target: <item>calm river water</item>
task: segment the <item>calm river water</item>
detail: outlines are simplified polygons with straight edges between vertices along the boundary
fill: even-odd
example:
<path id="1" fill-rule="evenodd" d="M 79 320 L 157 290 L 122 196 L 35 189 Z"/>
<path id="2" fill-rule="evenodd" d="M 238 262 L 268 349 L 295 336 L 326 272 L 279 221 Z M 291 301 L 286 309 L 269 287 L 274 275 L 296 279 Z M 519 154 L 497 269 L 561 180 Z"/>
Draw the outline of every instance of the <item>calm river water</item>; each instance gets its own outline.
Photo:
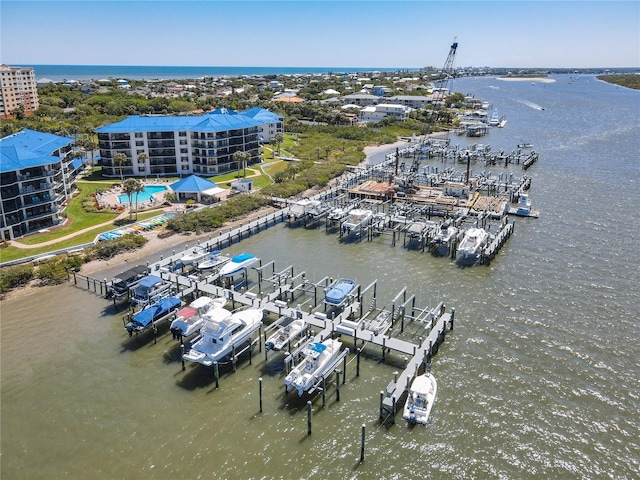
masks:
<path id="1" fill-rule="evenodd" d="M 572 478 L 637 478 L 640 467 L 640 329 L 638 319 L 640 308 L 640 217 L 636 211 L 640 181 L 640 93 L 600 82 L 591 76 L 558 76 L 555 83 L 505 82 L 489 78 L 456 79 L 453 89 L 490 101 L 509 122 L 477 141 L 510 151 L 524 140 L 533 143 L 541 158 L 527 173 L 533 178 L 530 196 L 541 218 L 517 220 L 514 235 L 490 265 L 459 269 L 451 260 L 391 245 L 388 237 L 357 243 L 341 243 L 336 233 L 280 225 L 231 247 L 230 253 L 251 252 L 283 269 L 290 264 L 316 281 L 325 276 L 355 278 L 364 286 L 378 279 L 378 306 L 386 305 L 404 285 L 426 306 L 442 301 L 456 309 L 456 327 L 432 362 L 439 385 L 438 396 L 428 426 L 411 428 L 402 421 L 382 428 L 378 421 L 379 394 L 402 366 L 402 359 L 392 357 L 385 362 L 373 352 L 362 360 L 359 378 L 352 359 L 338 403 L 332 387 L 323 410 L 320 396 L 313 401 L 313 434 L 307 435 L 306 399 L 284 394 L 281 357 L 256 354 L 251 365 L 244 359 L 236 373 L 224 373 L 216 390 L 211 371 L 191 364 L 182 372 L 176 344 L 167 333 L 154 342 L 130 341 L 109 302 L 68 284 L 2 303 L 1 346 L 2 479 L 92 478 L 96 479 L 181 478 L 251 479 Z M 360 463 L 360 431 L 366 425 L 365 461 Z M 263 377 L 263 413 L 259 412 L 258 378 Z M 466 137 L 452 137 L 452 143 L 469 143 Z"/>

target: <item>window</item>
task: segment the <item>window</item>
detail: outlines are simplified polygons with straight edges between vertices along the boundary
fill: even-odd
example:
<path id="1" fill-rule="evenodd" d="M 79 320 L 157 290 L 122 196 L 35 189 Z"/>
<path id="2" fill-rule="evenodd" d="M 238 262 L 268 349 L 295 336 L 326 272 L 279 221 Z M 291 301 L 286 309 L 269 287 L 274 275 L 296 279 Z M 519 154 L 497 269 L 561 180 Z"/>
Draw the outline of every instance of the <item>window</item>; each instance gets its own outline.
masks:
<path id="1" fill-rule="evenodd" d="M 181 131 L 178 133 L 179 137 L 185 137 L 187 136 L 187 132 L 183 131 Z"/>
<path id="2" fill-rule="evenodd" d="M 182 165 L 181 170 L 189 170 L 189 165 Z"/>
<path id="3" fill-rule="evenodd" d="M 144 142 L 142 141 L 136 141 L 136 145 L 137 147 L 139 146 L 143 146 L 144 144 Z"/>
<path id="4" fill-rule="evenodd" d="M 143 138 L 143 133 L 139 132 L 136 132 L 135 134 L 135 138 Z"/>

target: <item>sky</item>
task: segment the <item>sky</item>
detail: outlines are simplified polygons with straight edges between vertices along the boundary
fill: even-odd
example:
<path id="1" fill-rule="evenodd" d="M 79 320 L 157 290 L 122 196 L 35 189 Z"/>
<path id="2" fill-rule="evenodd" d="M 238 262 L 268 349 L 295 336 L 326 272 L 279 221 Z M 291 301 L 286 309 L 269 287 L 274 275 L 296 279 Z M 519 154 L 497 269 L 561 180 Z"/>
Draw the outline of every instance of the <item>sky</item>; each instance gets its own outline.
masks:
<path id="1" fill-rule="evenodd" d="M 124 2 L 107 0 L 71 1 L 0 0 L 0 62 L 11 65 L 59 64 L 64 65 L 247 66 L 422 68 L 428 66 L 442 68 L 455 37 L 458 43 L 454 66 L 547 68 L 640 67 L 640 0 L 606 1 L 546 1 L 420 0 L 402 1 L 380 0 L 306 1 L 131 0 Z"/>

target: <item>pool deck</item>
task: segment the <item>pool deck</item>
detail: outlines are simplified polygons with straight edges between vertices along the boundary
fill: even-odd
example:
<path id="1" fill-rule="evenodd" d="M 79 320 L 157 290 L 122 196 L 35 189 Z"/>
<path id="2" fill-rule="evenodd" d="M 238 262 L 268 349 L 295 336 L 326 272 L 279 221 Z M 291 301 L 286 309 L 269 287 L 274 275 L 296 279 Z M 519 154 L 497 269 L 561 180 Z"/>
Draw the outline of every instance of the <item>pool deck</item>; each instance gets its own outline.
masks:
<path id="1" fill-rule="evenodd" d="M 120 206 L 128 207 L 128 202 L 121 203 L 118 197 L 123 194 L 121 186 L 113 187 L 104 193 L 99 195 L 96 197 L 100 206 L 110 208 L 108 207 L 116 208 Z M 153 199 L 146 201 L 138 201 L 138 208 L 141 209 L 161 205 L 165 200 L 165 194 L 171 190 L 167 185 L 160 185 L 152 183 L 145 183 L 145 186 L 164 186 L 168 189 L 160 192 L 158 192 L 153 194 Z M 132 197 L 133 203 L 135 206 L 135 196 Z"/>

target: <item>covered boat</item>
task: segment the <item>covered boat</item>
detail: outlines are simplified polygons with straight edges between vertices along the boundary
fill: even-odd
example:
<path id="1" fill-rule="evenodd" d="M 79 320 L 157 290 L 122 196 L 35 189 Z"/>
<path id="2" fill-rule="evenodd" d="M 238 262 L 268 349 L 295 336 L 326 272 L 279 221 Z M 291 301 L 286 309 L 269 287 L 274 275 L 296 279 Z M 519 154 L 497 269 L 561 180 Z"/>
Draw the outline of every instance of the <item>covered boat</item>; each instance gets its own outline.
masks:
<path id="1" fill-rule="evenodd" d="M 337 306 L 341 306 L 346 301 L 348 297 L 353 291 L 357 285 L 354 279 L 343 278 L 339 278 L 326 288 L 325 289 L 325 303 Z"/>
<path id="2" fill-rule="evenodd" d="M 157 298 L 167 294 L 172 285 L 168 282 L 164 282 L 159 276 L 153 275 L 149 275 L 139 280 L 133 290 L 133 294 L 131 298 L 132 303 L 143 306 L 153 302 Z"/>
<path id="3" fill-rule="evenodd" d="M 131 269 L 121 273 L 114 277 L 108 288 L 106 296 L 108 298 L 113 298 L 117 300 L 121 299 L 129 295 L 130 289 L 136 286 L 139 281 L 147 275 L 148 271 L 148 267 L 141 265 L 137 265 Z"/>
<path id="4" fill-rule="evenodd" d="M 222 308 L 226 303 L 225 298 L 214 298 L 203 296 L 196 299 L 191 303 L 177 312 L 175 318 L 172 322 L 170 328 L 174 338 L 187 337 L 198 332 L 204 323 L 204 315 L 210 310 L 214 308 Z"/>
<path id="5" fill-rule="evenodd" d="M 176 310 L 181 304 L 181 300 L 176 297 L 167 297 L 161 299 L 157 302 L 150 305 L 133 315 L 131 321 L 125 325 L 126 330 L 128 331 L 130 336 L 134 333 L 140 333 L 150 328 L 154 323 L 165 319 Z"/>
<path id="6" fill-rule="evenodd" d="M 301 396 L 310 389 L 325 376 L 329 374 L 334 366 L 335 361 L 340 353 L 342 345 L 340 341 L 335 339 L 328 339 L 321 343 L 317 342 L 310 343 L 303 351 L 303 357 L 300 361 L 285 378 L 284 382 L 287 388 L 293 387 L 297 389 L 298 395 Z"/>
<path id="7" fill-rule="evenodd" d="M 434 376 L 430 373 L 426 373 L 415 378 L 412 383 L 408 395 L 403 411 L 403 418 L 413 424 L 426 424 L 428 420 L 434 403 L 436 398 L 437 390 L 437 382 Z"/>

